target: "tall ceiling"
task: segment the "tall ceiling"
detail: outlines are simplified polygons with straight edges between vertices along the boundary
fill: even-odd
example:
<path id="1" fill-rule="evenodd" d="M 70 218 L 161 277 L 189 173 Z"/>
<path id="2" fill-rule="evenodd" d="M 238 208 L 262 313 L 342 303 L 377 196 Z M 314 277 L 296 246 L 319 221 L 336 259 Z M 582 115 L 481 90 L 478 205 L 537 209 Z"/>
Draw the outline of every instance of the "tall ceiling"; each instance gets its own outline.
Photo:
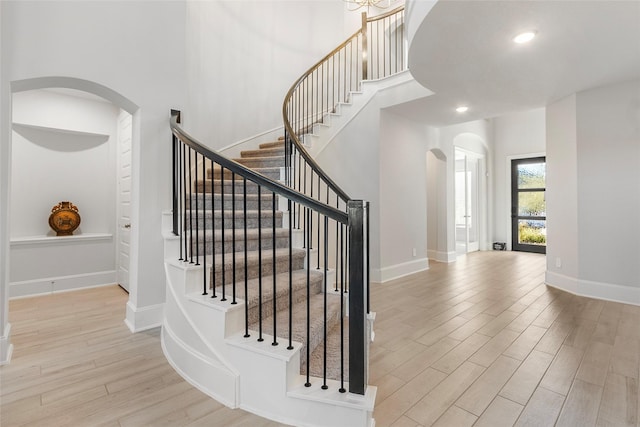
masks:
<path id="1" fill-rule="evenodd" d="M 616 82 L 640 78 L 640 1 L 477 1 L 439 0 L 416 31 L 409 50 L 409 68 L 416 80 L 436 94 L 394 107 L 396 112 L 418 121 L 436 126 L 444 126 L 543 106 L 576 92 Z M 531 43 L 519 45 L 512 41 L 514 36 L 526 30 L 535 30 L 537 35 Z M 455 113 L 455 107 L 459 105 L 467 105 L 470 109 L 464 114 Z"/>

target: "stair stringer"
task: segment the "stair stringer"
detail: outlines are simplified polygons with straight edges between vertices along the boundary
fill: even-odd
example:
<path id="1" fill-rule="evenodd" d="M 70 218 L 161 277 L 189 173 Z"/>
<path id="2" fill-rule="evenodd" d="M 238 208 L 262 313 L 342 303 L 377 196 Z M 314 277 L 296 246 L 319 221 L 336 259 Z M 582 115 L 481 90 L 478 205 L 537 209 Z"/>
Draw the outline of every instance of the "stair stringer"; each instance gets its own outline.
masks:
<path id="1" fill-rule="evenodd" d="M 391 98 L 397 98 L 397 103 L 392 99 L 387 102 L 391 105 L 432 95 L 433 93 L 416 82 L 408 69 L 388 77 L 377 80 L 367 80 L 362 82 L 362 91 L 350 93 L 350 103 L 340 103 L 336 108 L 336 112 L 328 114 L 323 120 L 323 126 L 314 125 L 313 134 L 303 135 L 305 146 L 309 152 L 315 159 L 326 147 L 330 145 L 341 132 L 372 101 L 378 96 L 384 94 L 393 94 Z"/>
<path id="2" fill-rule="evenodd" d="M 226 303 L 202 294 L 202 266 L 166 259 L 165 266 L 167 289 L 162 332 L 161 336 L 163 351 L 169 362 L 179 374 L 195 387 L 229 407 L 242 409 L 282 423 L 307 427 L 375 427 L 375 422 L 372 417 L 377 387 L 369 386 L 364 396 L 338 392 L 340 384 L 335 381 L 328 380 L 329 390 L 321 390 L 322 379 L 312 379 L 312 387 L 304 387 L 306 379 L 300 373 L 300 343 L 293 342 L 294 350 L 287 350 L 285 341 L 272 347 L 272 337 L 265 334 L 263 343 L 254 338 L 244 339 L 244 301 L 238 299 L 238 304 L 232 305 L 230 297 Z M 173 236 L 165 235 L 165 247 L 168 253 L 176 252 L 171 246 L 180 244 Z M 251 337 L 256 337 L 258 332 L 250 331 Z"/>

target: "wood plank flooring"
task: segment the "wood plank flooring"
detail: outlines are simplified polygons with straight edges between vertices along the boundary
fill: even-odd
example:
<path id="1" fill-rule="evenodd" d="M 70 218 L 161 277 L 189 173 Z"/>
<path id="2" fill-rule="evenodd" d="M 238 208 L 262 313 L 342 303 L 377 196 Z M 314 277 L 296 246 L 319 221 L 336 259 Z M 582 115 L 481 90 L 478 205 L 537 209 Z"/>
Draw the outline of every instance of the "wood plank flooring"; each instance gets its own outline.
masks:
<path id="1" fill-rule="evenodd" d="M 370 383 L 379 387 L 374 416 L 378 427 L 421 426 L 639 426 L 640 332 L 640 307 L 573 296 L 543 285 L 545 256 L 512 252 L 483 252 L 468 255 L 451 264 L 431 263 L 430 270 L 387 283 L 371 285 L 372 306 L 377 313 L 376 338 L 370 349 Z M 12 364 L 0 368 L 0 426 L 281 426 L 243 411 L 227 409 L 184 382 L 167 363 L 160 348 L 159 329 L 132 335 L 123 324 L 127 295 L 116 286 L 10 301 L 10 314 L 14 352 Z"/>
<path id="2" fill-rule="evenodd" d="M 160 328 L 132 335 L 123 323 L 128 296 L 118 285 L 65 293 L 10 301 L 9 317 L 12 324 L 12 340 L 14 352 L 11 364 L 0 367 L 0 426 L 48 426 L 250 426 L 273 427 L 279 424 L 240 410 L 231 410 L 202 393 L 183 380 L 166 361 L 160 346 Z"/>
<path id="3" fill-rule="evenodd" d="M 566 426 L 640 426 L 640 399 L 638 391 L 640 372 L 640 307 L 574 296 L 544 285 L 545 258 L 541 255 L 512 252 L 484 252 L 470 254 L 452 264 L 431 263 L 430 270 L 388 283 L 372 285 L 372 303 L 377 315 L 375 327 L 376 339 L 371 348 L 370 383 L 379 386 L 374 416 L 377 426 Z"/>

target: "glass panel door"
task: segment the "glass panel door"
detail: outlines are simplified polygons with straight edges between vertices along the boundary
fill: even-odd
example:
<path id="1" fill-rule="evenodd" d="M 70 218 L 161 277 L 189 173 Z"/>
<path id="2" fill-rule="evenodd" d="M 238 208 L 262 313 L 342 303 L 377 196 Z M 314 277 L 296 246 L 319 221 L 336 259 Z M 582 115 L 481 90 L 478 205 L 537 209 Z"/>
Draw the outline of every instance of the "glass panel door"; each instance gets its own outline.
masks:
<path id="1" fill-rule="evenodd" d="M 512 250 L 542 253 L 546 253 L 546 202 L 545 198 L 546 180 L 546 164 L 545 157 L 512 160 L 511 172 L 512 180 Z"/>

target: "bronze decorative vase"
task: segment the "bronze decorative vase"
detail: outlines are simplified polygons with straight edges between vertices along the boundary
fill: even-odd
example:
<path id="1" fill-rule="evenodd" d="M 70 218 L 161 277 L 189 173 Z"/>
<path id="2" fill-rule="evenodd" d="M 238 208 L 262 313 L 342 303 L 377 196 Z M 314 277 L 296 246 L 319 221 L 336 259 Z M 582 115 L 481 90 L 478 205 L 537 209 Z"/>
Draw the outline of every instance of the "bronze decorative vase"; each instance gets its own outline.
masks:
<path id="1" fill-rule="evenodd" d="M 75 230 L 77 229 L 81 222 L 81 218 L 78 212 L 78 208 L 69 201 L 62 201 L 52 208 L 49 218 L 49 226 L 55 231 L 57 236 L 63 236 L 72 235 Z"/>

